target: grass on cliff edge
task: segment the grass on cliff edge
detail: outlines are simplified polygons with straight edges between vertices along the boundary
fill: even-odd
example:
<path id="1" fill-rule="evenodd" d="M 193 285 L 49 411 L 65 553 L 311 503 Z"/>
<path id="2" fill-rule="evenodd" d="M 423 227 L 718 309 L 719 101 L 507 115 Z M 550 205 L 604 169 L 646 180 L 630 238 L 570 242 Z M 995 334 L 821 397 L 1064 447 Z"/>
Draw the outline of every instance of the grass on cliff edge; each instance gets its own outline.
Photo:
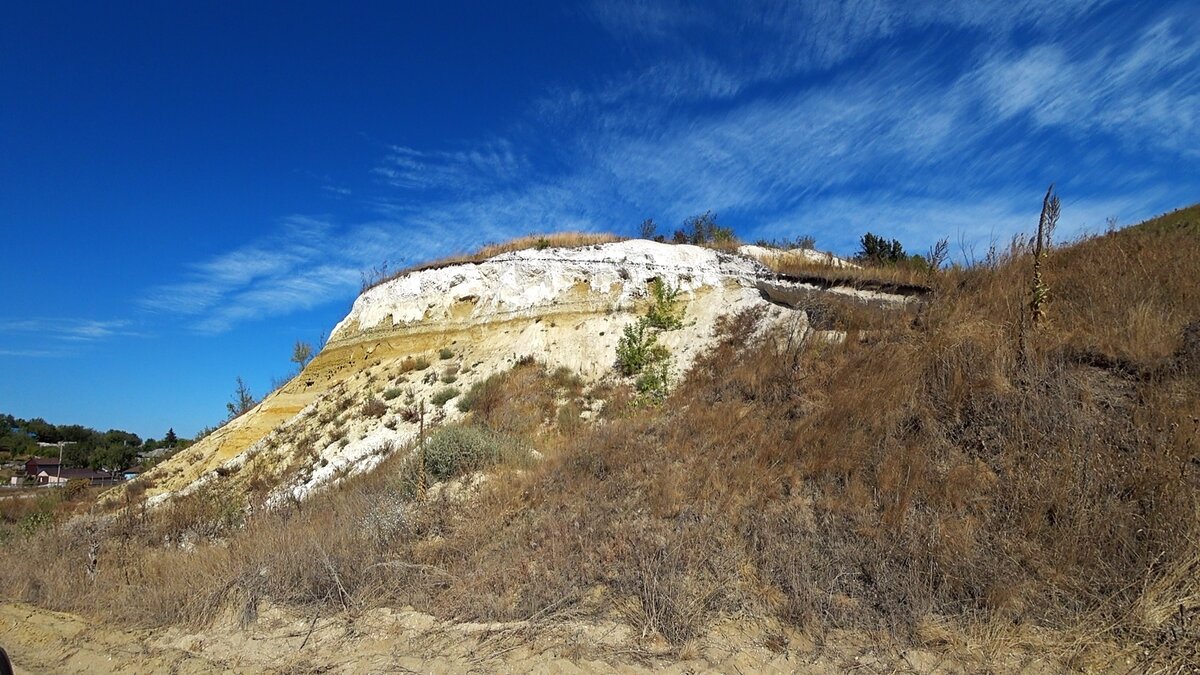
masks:
<path id="1" fill-rule="evenodd" d="M 504 253 L 529 249 L 560 248 L 575 248 L 621 241 L 626 238 L 606 233 L 565 232 L 537 235 L 530 235 L 499 243 L 488 244 L 474 253 L 454 255 L 400 269 L 395 271 L 389 270 L 386 263 L 363 275 L 360 293 L 392 280 L 413 272 L 432 269 L 437 269 L 453 265 L 469 263 L 478 263 Z"/>
<path id="2" fill-rule="evenodd" d="M 174 526 L 229 517 L 219 503 L 146 514 L 131 506 L 116 522 L 76 521 L 43 536 L 8 541 L 0 552 L 0 582 L 16 599 L 143 624 L 203 623 L 232 607 L 250 622 L 259 601 L 354 610 L 376 605 L 412 606 L 449 618 L 488 621 L 571 615 L 614 617 L 679 646 L 700 637 L 714 620 L 740 612 L 775 618 L 815 636 L 845 628 L 910 644 L 942 644 L 949 630 L 1024 631 L 1042 636 L 1069 664 L 1092 644 L 1110 640 L 1131 646 L 1144 671 L 1200 663 L 1200 284 L 1200 239 L 1191 229 L 1150 223 L 1055 249 L 1045 267 L 1052 296 L 1048 324 L 1034 331 L 1024 317 L 1031 261 L 1018 249 L 989 264 L 937 274 L 936 291 L 918 315 L 897 314 L 835 344 L 778 331 L 754 341 L 760 316 L 744 313 L 721 326 L 720 345 L 700 360 L 661 408 L 615 407 L 602 425 L 557 424 L 561 389 L 538 367 L 524 363 L 480 393 L 469 422 L 537 449 L 547 458 L 531 470 L 499 470 L 472 500 L 410 501 L 398 486 L 399 461 L 315 498 L 300 509 L 257 513 L 214 544 L 201 542 L 195 551 L 164 545 L 159 518 L 176 518 Z M 87 574 L 90 541 L 101 542 L 94 582 Z"/>

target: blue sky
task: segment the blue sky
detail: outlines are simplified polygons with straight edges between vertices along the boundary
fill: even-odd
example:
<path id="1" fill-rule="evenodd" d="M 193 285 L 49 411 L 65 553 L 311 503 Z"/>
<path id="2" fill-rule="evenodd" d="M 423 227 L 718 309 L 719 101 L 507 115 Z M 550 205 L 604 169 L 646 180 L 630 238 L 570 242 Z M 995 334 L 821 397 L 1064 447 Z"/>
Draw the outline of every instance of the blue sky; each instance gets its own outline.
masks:
<path id="1" fill-rule="evenodd" d="M 915 251 L 946 235 L 959 255 L 1033 225 L 1045 185 L 1056 180 L 1064 201 L 1062 232 L 1098 231 L 1111 216 L 1123 225 L 1200 199 L 1200 40 L 1200 4 L 1047 0 L 983 3 L 852 1 L 847 2 L 395 3 L 147 3 L 9 2 L 0 13 L 0 412 L 161 436 L 169 425 L 185 435 L 219 420 L 239 374 L 260 394 L 287 371 L 293 341 L 316 339 L 346 313 L 363 271 L 386 260 L 396 266 L 531 232 L 574 229 L 632 233 L 646 216 L 671 230 L 686 216 L 712 208 L 746 240 L 812 234 L 822 248 L 850 254 L 864 230 L 897 237 Z"/>

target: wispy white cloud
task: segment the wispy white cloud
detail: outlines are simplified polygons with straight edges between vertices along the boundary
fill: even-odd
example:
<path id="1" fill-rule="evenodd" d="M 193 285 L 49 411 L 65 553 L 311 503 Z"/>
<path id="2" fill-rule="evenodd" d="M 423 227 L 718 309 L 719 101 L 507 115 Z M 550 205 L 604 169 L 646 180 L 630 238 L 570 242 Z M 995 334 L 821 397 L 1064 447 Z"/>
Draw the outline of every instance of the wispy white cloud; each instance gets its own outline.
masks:
<path id="1" fill-rule="evenodd" d="M 288 218 L 278 235 L 196 264 L 181 281 L 152 290 L 143 301 L 146 308 L 185 314 L 198 331 L 219 332 L 243 322 L 315 306 L 354 291 L 361 271 L 389 258 L 395 266 L 532 232 L 560 229 L 627 230 L 649 215 L 668 228 L 689 214 L 715 208 L 750 238 L 808 234 L 844 252 L 866 228 L 899 237 L 918 250 L 944 235 L 966 248 L 1001 241 L 1031 225 L 1047 182 L 1059 180 L 1065 199 L 1063 233 L 1100 229 L 1109 215 L 1127 222 L 1161 210 L 1200 185 L 1195 177 L 1183 181 L 1163 167 L 1196 156 L 1198 141 L 1200 47 L 1185 38 L 1198 13 L 1183 3 L 1138 12 L 1134 21 L 1102 0 L 1038 0 L 992 4 L 858 0 L 844 3 L 738 3 L 695 10 L 690 3 L 597 3 L 589 12 L 632 53 L 631 66 L 591 86 L 557 88 L 532 104 L 529 119 L 472 144 L 461 141 L 442 147 L 391 146 L 371 173 L 384 193 L 354 196 L 379 214 L 378 220 L 338 227 L 319 219 Z"/>
<path id="2" fill-rule="evenodd" d="M 1055 44 L 1042 44 L 1027 50 L 993 55 L 976 73 L 988 103 L 1003 120 L 1026 114 L 1039 126 L 1058 128 L 1078 138 L 1099 130 L 1137 148 L 1152 147 L 1195 156 L 1200 150 L 1200 44 L 1192 38 L 1194 22 L 1170 16 L 1142 30 L 1131 44 L 1106 44 L 1092 51 Z"/>
<path id="3" fill-rule="evenodd" d="M 286 277 L 319 255 L 330 231 L 330 224 L 308 217 L 294 216 L 284 220 L 282 230 L 272 237 L 250 244 L 193 265 L 185 281 L 152 288 L 140 302 L 143 307 L 150 310 L 189 315 L 201 313 L 227 300 L 230 293 L 260 281 Z"/>
<path id="4" fill-rule="evenodd" d="M 132 330 L 130 320 L 102 320 L 67 318 L 28 318 L 26 319 L 0 319 L 0 334 L 35 336 L 44 339 L 77 342 L 92 342 L 122 336 L 138 336 L 138 332 Z"/>
<path id="5" fill-rule="evenodd" d="M 701 5 L 673 0 L 659 2 L 595 0 L 585 11 L 631 51 L 643 55 L 648 63 L 639 71 L 616 76 L 595 92 L 577 90 L 548 108 L 560 110 L 563 103 L 605 102 L 652 97 L 695 100 L 732 97 L 759 83 L 772 82 L 834 68 L 882 41 L 909 34 L 928 40 L 951 31 L 967 31 L 993 42 L 1019 29 L 1049 35 L 1113 0 L 1031 0 L 997 3 L 908 0 L 847 0 L 839 2 L 780 2 L 776 0 L 755 0 Z"/>
<path id="6" fill-rule="evenodd" d="M 1011 13 L 974 15 L 955 5 L 938 22 L 1002 32 L 1033 23 L 1042 30 L 1041 39 L 1018 47 L 1003 39 L 986 42 L 983 54 L 961 53 L 957 71 L 939 60 L 904 54 L 809 84 L 745 98 L 715 110 L 680 114 L 675 106 L 655 125 L 612 123 L 613 114 L 645 120 L 645 110 L 620 108 L 578 141 L 588 159 L 576 184 L 614 184 L 626 204 L 653 204 L 673 217 L 707 208 L 731 211 L 772 223 L 772 213 L 818 212 L 852 194 L 864 199 L 882 191 L 894 209 L 955 198 L 966 213 L 982 198 L 1025 199 L 1053 179 L 1084 193 L 1124 190 L 1168 200 L 1181 197 L 1146 190 L 1146 161 L 1125 162 L 1118 177 L 1112 158 L 1124 149 L 1155 148 L 1179 156 L 1197 152 L 1196 73 L 1200 71 L 1200 48 L 1182 42 L 1183 21 L 1172 14 L 1146 25 L 1108 25 L 1123 37 L 1095 49 L 1105 32 L 1047 32 L 1046 26 L 1057 26 L 1099 3 L 1030 3 Z M 1021 112 L 1034 117 L 1035 129 L 1053 127 L 1067 135 L 1061 139 L 1035 138 Z M 1119 143 L 1087 143 L 1097 130 L 1119 138 Z M 1155 210 L 1146 200 L 1118 193 L 1124 203 L 1142 202 L 1141 216 Z M 918 6 L 908 25 L 936 21 Z M 940 208 L 927 211 L 929 219 L 948 212 Z"/>
<path id="7" fill-rule="evenodd" d="M 408 190 L 449 190 L 459 192 L 484 188 L 511 181 L 527 167 L 526 159 L 515 152 L 511 143 L 501 138 L 469 149 L 424 151 L 397 145 L 391 147 L 382 164 L 372 171 L 392 187 Z"/>
<path id="8" fill-rule="evenodd" d="M 344 234 L 327 221 L 308 217 L 294 216 L 284 220 L 280 231 L 274 235 L 194 264 L 183 281 L 150 289 L 140 302 L 145 309 L 193 318 L 190 324 L 194 330 L 212 333 L 226 331 L 237 322 L 290 312 L 319 304 L 346 293 L 357 284 L 364 257 L 371 253 L 361 247 L 348 247 L 340 240 Z"/>
<path id="9" fill-rule="evenodd" d="M 205 313 L 193 326 L 195 330 L 205 333 L 221 333 L 243 321 L 256 320 L 314 307 L 344 294 L 360 280 L 360 267 L 317 264 L 316 268 L 300 269 L 298 274 L 278 276 L 247 286 L 229 294 L 220 305 Z"/>
<path id="10" fill-rule="evenodd" d="M 0 348 L 0 357 L 29 358 L 53 358 L 76 355 L 77 351 L 70 349 L 18 349 Z"/>
<path id="11" fill-rule="evenodd" d="M 117 338 L 145 337 L 144 333 L 135 330 L 132 322 L 127 320 L 103 320 L 63 317 L 38 317 L 34 318 L 0 318 L 0 357 L 25 358 L 53 358 L 79 355 L 94 346 Z"/>

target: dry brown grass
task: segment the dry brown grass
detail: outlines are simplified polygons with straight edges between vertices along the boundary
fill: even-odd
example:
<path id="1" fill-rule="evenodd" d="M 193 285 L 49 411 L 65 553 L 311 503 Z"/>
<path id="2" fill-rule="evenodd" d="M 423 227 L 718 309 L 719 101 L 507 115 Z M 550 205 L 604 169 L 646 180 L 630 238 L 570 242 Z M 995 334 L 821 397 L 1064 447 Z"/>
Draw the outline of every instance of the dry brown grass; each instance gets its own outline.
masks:
<path id="1" fill-rule="evenodd" d="M 466 394 L 461 407 L 470 411 L 475 422 L 497 433 L 533 438 L 548 420 L 553 419 L 556 412 L 555 395 L 558 388 L 542 366 L 531 360 L 526 360 L 518 363 L 508 372 L 491 377 L 476 385 Z"/>
<path id="2" fill-rule="evenodd" d="M 1200 268 L 1200 239 L 1185 229 L 1142 228 L 1087 240 L 1051 253 L 1044 276 L 1052 292 L 1047 326 L 1034 331 L 1024 318 L 1031 261 L 1019 249 L 993 264 L 942 273 L 921 314 L 892 313 L 840 345 L 777 332 L 752 341 L 759 315 L 743 314 L 724 322 L 720 344 L 699 362 L 659 410 L 613 404 L 601 424 L 580 427 L 558 421 L 561 399 L 581 394 L 569 379 L 526 362 L 474 392 L 471 421 L 543 451 L 545 462 L 518 472 L 506 466 L 472 500 L 411 500 L 399 483 L 402 467 L 394 461 L 295 510 L 256 513 L 215 546 L 190 519 L 218 520 L 202 508 L 171 523 L 169 511 L 141 515 L 133 509 L 109 525 L 96 582 L 84 582 L 87 533 L 23 542 L 20 556 L 0 551 L 0 583 L 24 600 L 149 624 L 207 620 L 230 606 L 248 616 L 259 598 L 298 605 L 355 609 L 375 604 L 410 604 L 445 617 L 480 620 L 524 619 L 566 612 L 615 616 L 680 646 L 702 634 L 714 617 L 738 611 L 771 614 L 818 635 L 829 629 L 864 630 L 910 643 L 934 640 L 929 628 L 1028 627 L 1067 636 L 1054 644 L 1138 643 L 1142 666 L 1171 670 L 1195 661 L 1200 627 L 1200 292 L 1191 273 Z M 193 551 L 161 545 L 173 530 L 198 543 Z"/>
<path id="3" fill-rule="evenodd" d="M 859 289 L 914 295 L 930 293 L 938 275 L 926 270 L 900 265 L 883 266 L 867 265 L 856 267 L 841 267 L 795 255 L 782 254 L 763 260 L 764 264 L 777 273 L 823 286 L 846 286 Z"/>

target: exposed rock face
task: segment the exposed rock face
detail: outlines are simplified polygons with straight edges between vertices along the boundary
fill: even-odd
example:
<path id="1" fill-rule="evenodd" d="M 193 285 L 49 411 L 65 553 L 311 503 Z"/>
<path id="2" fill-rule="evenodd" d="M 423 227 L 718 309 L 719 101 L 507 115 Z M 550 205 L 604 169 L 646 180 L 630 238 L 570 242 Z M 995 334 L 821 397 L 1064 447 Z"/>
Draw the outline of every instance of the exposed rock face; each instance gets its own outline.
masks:
<path id="1" fill-rule="evenodd" d="M 636 240 L 570 249 L 525 250 L 503 254 L 482 262 L 413 272 L 368 290 L 358 298 L 348 316 L 336 326 L 328 343 L 299 376 L 245 414 L 149 473 L 151 500 L 212 483 L 272 492 L 273 499 L 301 498 L 318 485 L 370 468 L 415 437 L 416 423 L 402 420 L 402 409 L 446 389 L 449 378 L 460 391 L 527 356 L 553 367 L 566 366 L 591 383 L 612 374 L 617 343 L 624 328 L 646 310 L 649 284 L 656 278 L 679 290 L 686 309 L 684 328 L 659 336 L 674 356 L 678 374 L 687 370 L 697 353 L 711 344 L 716 319 L 749 307 L 766 306 L 775 318 L 804 322 L 804 314 L 770 302 L 756 285 L 765 279 L 786 284 L 751 256 L 726 254 L 700 247 Z M 391 389 L 405 392 L 385 401 L 386 410 L 380 415 L 366 414 L 363 405 Z M 449 421 L 461 415 L 451 402 L 435 412 Z M 411 370 L 413 358 L 429 361 L 429 369 Z"/>
<path id="2" fill-rule="evenodd" d="M 573 249 L 525 250 L 505 254 L 478 264 L 459 265 L 410 274 L 367 291 L 356 302 L 349 315 L 335 328 L 327 350 L 361 349 L 364 356 L 376 358 L 397 351 L 406 355 L 439 348 L 456 341 L 480 360 L 530 355 L 552 366 L 566 365 L 586 377 L 599 377 L 610 370 L 621 329 L 644 307 L 650 282 L 656 278 L 684 292 L 692 327 L 663 338 L 682 359 L 689 360 L 706 336 L 716 316 L 757 301 L 754 280 L 770 273 L 755 261 L 694 246 L 677 246 L 637 240 Z"/>

